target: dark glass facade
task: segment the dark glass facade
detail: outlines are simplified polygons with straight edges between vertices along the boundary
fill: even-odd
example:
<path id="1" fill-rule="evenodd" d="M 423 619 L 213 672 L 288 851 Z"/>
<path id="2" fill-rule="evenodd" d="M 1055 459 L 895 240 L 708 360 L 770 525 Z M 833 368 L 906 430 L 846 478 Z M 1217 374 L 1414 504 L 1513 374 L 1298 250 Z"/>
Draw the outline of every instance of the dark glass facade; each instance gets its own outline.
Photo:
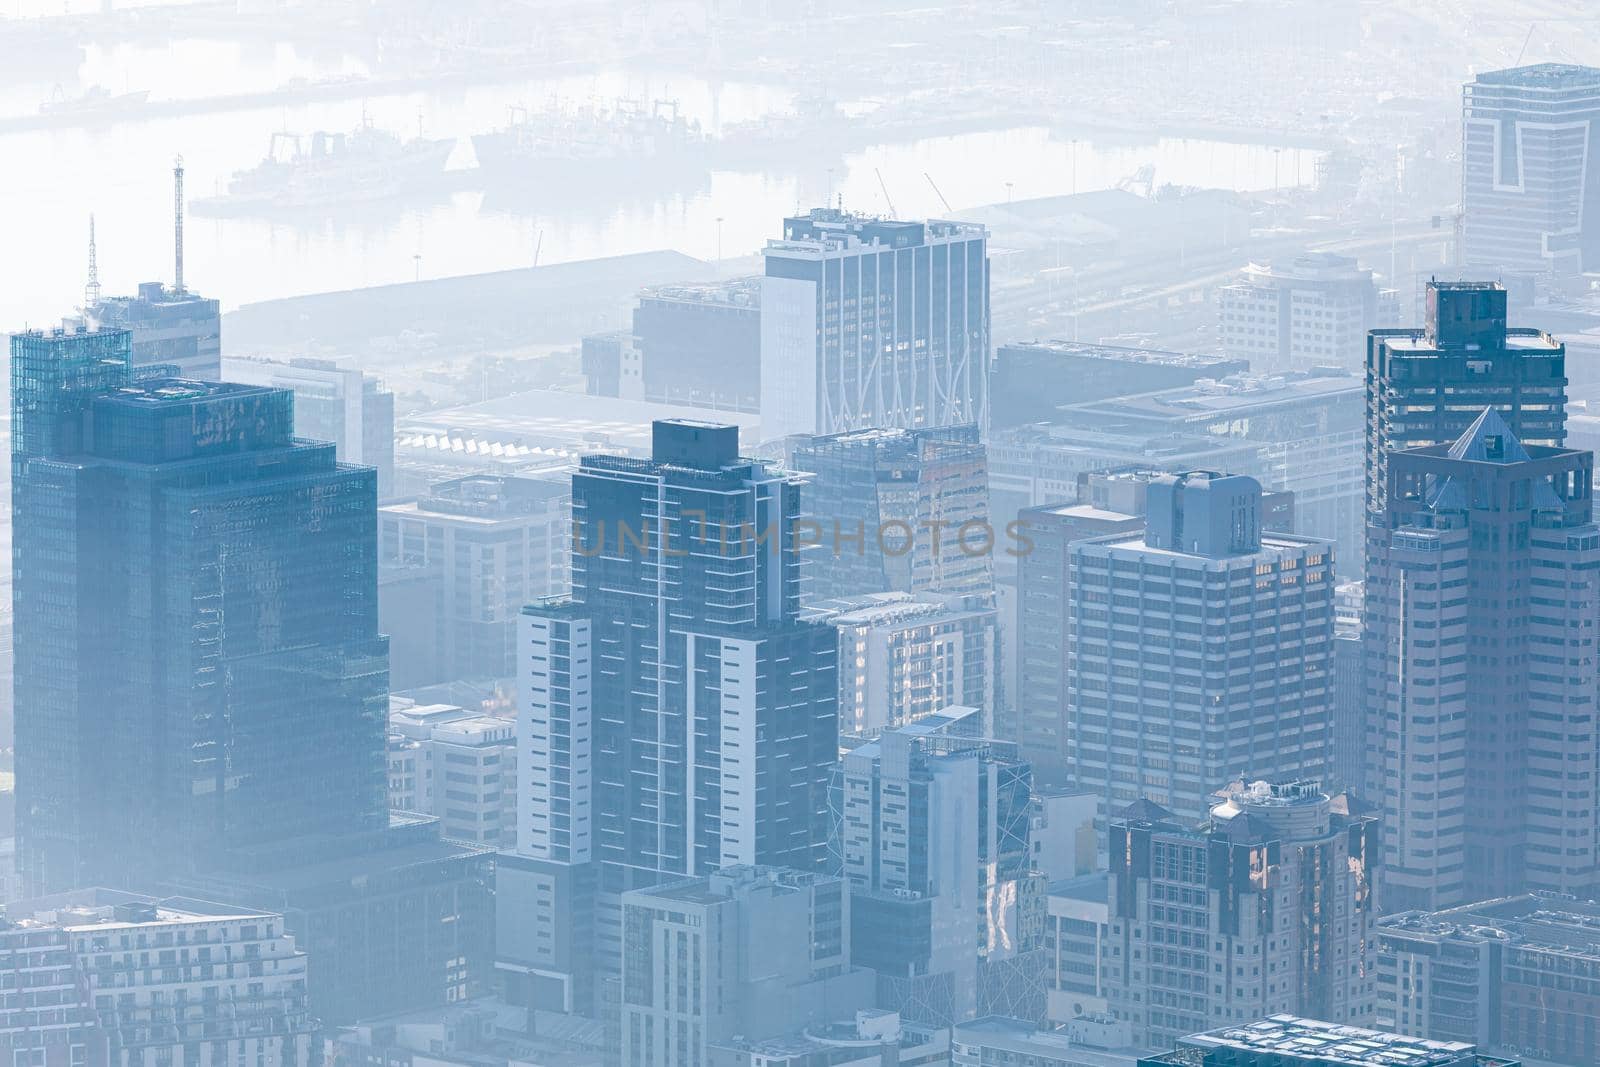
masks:
<path id="1" fill-rule="evenodd" d="M 12 341 L 14 542 L 19 867 L 26 887 L 35 893 L 92 884 L 126 885 L 148 874 L 167 876 L 221 861 L 232 851 L 294 838 L 373 830 L 387 825 L 384 746 L 388 650 L 376 624 L 376 479 L 373 470 L 338 466 L 332 446 L 294 438 L 292 395 L 283 390 L 172 379 L 132 380 L 129 335 L 121 331 L 18 335 Z"/>

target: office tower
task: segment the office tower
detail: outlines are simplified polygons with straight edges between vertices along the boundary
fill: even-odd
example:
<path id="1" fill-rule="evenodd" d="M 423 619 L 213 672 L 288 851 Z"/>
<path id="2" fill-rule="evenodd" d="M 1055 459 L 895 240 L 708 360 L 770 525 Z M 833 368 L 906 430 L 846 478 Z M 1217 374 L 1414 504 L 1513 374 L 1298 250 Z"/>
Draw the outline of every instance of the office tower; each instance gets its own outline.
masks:
<path id="1" fill-rule="evenodd" d="M 1592 453 L 1522 443 L 1494 408 L 1489 408 L 1453 443 L 1389 453 L 1383 506 L 1369 530 L 1366 618 L 1367 789 L 1384 807 L 1384 829 L 1390 862 L 1387 904 L 1396 909 L 1432 909 L 1533 888 L 1570 893 L 1592 887 L 1597 879 L 1594 792 L 1600 773 L 1594 716 L 1597 688 L 1592 635 L 1600 595 L 1590 571 L 1600 565 L 1600 532 L 1592 517 Z"/>
<path id="2" fill-rule="evenodd" d="M 383 774 L 386 644 L 377 630 L 374 472 L 335 465 L 333 447 L 295 439 L 290 393 L 258 387 L 173 379 L 133 380 L 126 331 L 16 334 L 12 340 L 13 456 L 19 866 L 34 893 L 95 884 L 126 885 L 137 872 L 165 875 L 218 861 L 229 851 L 306 835 L 354 832 L 383 825 L 387 818 Z"/>
<path id="3" fill-rule="evenodd" d="M 826 207 L 784 220 L 783 238 L 767 243 L 761 291 L 760 407 L 763 435 L 768 441 L 796 433 L 831 434 L 874 427 L 897 428 L 987 423 L 990 362 L 988 233 L 982 226 L 948 221 L 912 222 L 858 215 Z"/>
<path id="4" fill-rule="evenodd" d="M 439 819 L 442 837 L 501 850 L 516 847 L 516 741 L 514 720 L 481 715 L 450 705 L 419 705 L 393 698 L 389 714 L 389 805 L 390 809 L 431 815 Z"/>
<path id="5" fill-rule="evenodd" d="M 1037 1020 L 1044 1018 L 1045 879 L 1032 869 L 1029 843 L 1031 772 L 1014 745 L 973 736 L 971 716 L 934 716 L 884 734 L 844 754 L 834 788 L 837 860 L 852 889 L 852 960 L 877 972 L 877 1004 L 916 1022 L 940 1027 L 979 1014 L 997 1013 Z"/>
<path id="6" fill-rule="evenodd" d="M 1068 781 L 1101 795 L 1104 816 L 1144 796 L 1193 820 L 1204 816 L 1211 793 L 1241 768 L 1264 767 L 1283 777 L 1315 777 L 1324 774 L 1329 731 L 1333 592 L 1331 544 L 1321 539 L 1261 531 L 1259 485 L 1251 478 L 1196 472 L 1160 477 L 1147 485 L 1146 530 L 1076 541 L 1069 545 L 1065 646 L 1067 661 L 1063 752 Z"/>
<path id="7" fill-rule="evenodd" d="M 1421 330 L 1374 330 L 1369 336 L 1366 372 L 1366 512 L 1383 508 L 1387 456 L 1400 449 L 1454 442 L 1487 407 L 1494 407 L 1524 445 L 1558 446 L 1564 443 L 1566 391 L 1565 350 L 1563 345 L 1542 330 L 1507 327 L 1505 290 L 1496 283 L 1430 283 L 1425 293 L 1425 327 Z"/>
<path id="8" fill-rule="evenodd" d="M 297 1067 L 311 1062 L 317 1026 L 306 1000 L 307 955 L 285 931 L 282 915 L 253 913 L 185 900 L 161 900 L 99 888 L 8 904 L 0 942 L 0 976 L 19 999 L 0 1014 L 0 1050 L 9 1045 L 12 1062 L 89 1067 L 231 1067 L 243 1061 L 270 1067 Z"/>
<path id="9" fill-rule="evenodd" d="M 213 381 L 221 380 L 220 307 L 218 300 L 204 298 L 187 289 L 168 287 L 159 282 L 140 283 L 135 296 L 109 297 L 83 310 L 89 328 L 132 332 L 131 356 L 134 367 L 158 365 L 176 366 L 181 377 Z"/>
<path id="10" fill-rule="evenodd" d="M 957 705 L 977 709 L 986 721 L 993 721 L 998 677 L 998 634 L 995 608 L 961 598 L 944 598 L 932 594 L 881 593 L 816 603 L 808 617 L 832 627 L 838 635 L 839 723 L 841 733 L 863 735 L 906 724 Z"/>
<path id="11" fill-rule="evenodd" d="M 398 630 L 397 644 L 417 645 L 427 658 L 422 662 L 396 662 L 397 687 L 408 688 L 450 680 L 510 678 L 517 673 L 516 626 L 521 607 L 533 600 L 566 592 L 571 548 L 570 489 L 565 477 L 471 475 L 438 483 L 415 501 L 388 505 L 378 510 L 380 559 L 386 564 L 414 566 L 431 579 L 436 600 L 431 611 L 419 617 L 384 619 Z"/>
<path id="12" fill-rule="evenodd" d="M 1377 1025 L 1433 1040 L 1470 1042 L 1489 1050 L 1524 1051 L 1544 1062 L 1584 1067 L 1600 1061 L 1600 1001 L 1591 982 L 1600 969 L 1600 902 L 1540 893 L 1479 902 L 1435 912 L 1405 912 L 1383 918 L 1377 925 L 1379 996 Z"/>
<path id="13" fill-rule="evenodd" d="M 1330 781 L 1342 787 L 1365 787 L 1366 714 L 1365 709 L 1366 689 L 1363 662 L 1365 640 L 1359 624 L 1349 627 L 1341 619 L 1335 627 L 1333 653 L 1333 690 L 1330 763 Z"/>
<path id="14" fill-rule="evenodd" d="M 915 430 L 867 430 L 824 436 L 798 436 L 789 443 L 789 466 L 811 476 L 805 483 L 802 500 L 811 542 L 806 561 L 807 599 L 811 602 L 889 591 L 993 597 L 994 554 L 1005 551 L 1002 531 L 990 525 L 985 448 L 974 425 Z"/>
<path id="15" fill-rule="evenodd" d="M 1377 822 L 1346 794 L 1330 799 L 1315 781 L 1272 782 L 1238 780 L 1221 791 L 1206 823 L 1187 823 L 1147 799 L 1129 806 L 1111 823 L 1109 898 L 1111 916 L 1109 998 L 1114 1015 L 1132 1026 L 1136 1045 L 1160 1047 L 1221 1020 L 1240 1026 L 1279 1013 L 1310 1013 L 1345 1025 L 1371 1021 L 1374 1010 L 1376 961 L 1371 938 L 1378 905 L 1373 895 L 1383 861 Z"/>
<path id="16" fill-rule="evenodd" d="M 776 868 L 733 865 L 704 877 L 671 881 L 649 889 L 635 889 L 623 895 L 622 1062 L 680 1067 L 706 1063 L 707 1046 L 737 1038 L 759 1040 L 787 1035 L 849 1015 L 872 1000 L 872 972 L 851 965 L 851 902 L 847 883 L 839 877 Z"/>
<path id="17" fill-rule="evenodd" d="M 323 359 L 296 359 L 286 362 L 230 358 L 224 363 L 222 376 L 229 381 L 291 390 L 295 397 L 295 430 L 299 437 L 334 443 L 339 461 L 376 468 L 379 502 L 394 496 L 394 397 L 377 378 Z"/>
<path id="18" fill-rule="evenodd" d="M 1521 1060 L 1495 1057 L 1479 1051 L 1474 1045 L 1460 1042 L 1436 1042 L 1351 1026 L 1347 1024 L 1279 1014 L 1243 1025 L 1231 1025 L 1177 1039 L 1175 1051 L 1139 1058 L 1136 1067 L 1189 1067 L 1219 1065 L 1234 1067 L 1464 1067 L 1521 1067 Z"/>
<path id="19" fill-rule="evenodd" d="M 1353 372 L 1362 366 L 1368 330 L 1396 325 L 1401 321 L 1396 291 L 1378 288 L 1369 269 L 1359 268 L 1356 259 L 1322 251 L 1297 256 L 1288 267 L 1249 264 L 1238 282 L 1218 289 L 1220 340 L 1227 355 L 1244 361 L 1258 374 L 1332 366 Z"/>
<path id="20" fill-rule="evenodd" d="M 1488 272 L 1502 271 L 1570 277 L 1600 269 L 1600 231 L 1593 216 L 1600 210 L 1600 179 L 1590 175 L 1586 162 L 1600 140 L 1600 69 L 1562 64 L 1546 63 L 1480 74 L 1463 88 L 1462 164 L 1463 180 L 1463 256 L 1467 265 Z"/>
<path id="21" fill-rule="evenodd" d="M 828 832 L 827 784 L 837 751 L 837 637 L 830 628 L 800 620 L 799 558 L 792 529 L 800 514 L 800 479 L 765 462 L 739 457 L 737 427 L 684 420 L 655 422 L 653 459 L 587 456 L 573 477 L 574 541 L 571 599 L 534 603 L 522 612 L 519 736 L 519 851 L 550 877 L 581 877 L 569 869 L 598 863 L 599 897 L 595 922 L 596 960 L 604 973 L 616 974 L 620 962 L 619 895 L 671 877 L 702 877 L 719 867 L 756 864 L 817 871 L 825 863 Z"/>
<path id="22" fill-rule="evenodd" d="M 377 626 L 375 472 L 336 464 L 333 446 L 294 437 L 290 392 L 260 387 L 159 377 L 134 380 L 125 330 L 13 336 L 12 371 L 17 659 L 18 862 L 29 892 L 102 884 L 141 887 L 280 914 L 302 950 L 318 960 L 309 978 L 312 1013 L 329 1023 L 466 996 L 487 976 L 490 859 L 484 850 L 442 842 L 435 819 L 390 816 L 386 802 L 387 648 Z"/>
<path id="23" fill-rule="evenodd" d="M 1014 694 L 1016 740 L 1029 752 L 1037 773 L 1056 779 L 1063 770 L 1062 730 L 1066 705 L 1068 652 L 1067 637 L 1071 598 L 1070 547 L 1074 541 L 1112 534 L 1138 535 L 1145 528 L 1146 488 L 1164 472 L 1141 467 L 1117 470 L 1081 473 L 1077 478 L 1076 503 L 1063 503 L 1021 510 L 1018 515 L 1019 533 L 1027 539 L 1024 551 L 1017 558 L 1015 619 L 1018 679 Z M 1294 493 L 1262 492 L 1262 530 L 1292 533 L 1295 520 Z"/>
<path id="24" fill-rule="evenodd" d="M 1220 379 L 1230 375 L 1248 373 L 1252 365 L 1243 359 L 1062 340 L 1013 342 L 997 348 L 991 387 L 991 428 L 1006 428 L 1053 420 L 1060 406 L 1189 386 L 1201 379 Z"/>
<path id="25" fill-rule="evenodd" d="M 1363 452 L 1363 382 L 1358 375 L 1313 370 L 1267 377 L 1237 376 L 1139 396 L 1116 397 L 1064 407 L 1051 423 L 991 435 L 988 443 L 992 493 L 997 515 L 1075 499 L 1075 485 L 1081 473 L 1131 467 L 1156 468 L 1173 473 L 1197 469 L 1223 470 L 1252 477 L 1268 488 L 1294 493 L 1295 531 L 1334 539 L 1337 561 L 1349 578 L 1359 576 L 1364 516 L 1360 462 Z"/>
<path id="26" fill-rule="evenodd" d="M 654 402 L 756 413 L 760 410 L 761 330 L 761 278 L 744 278 L 710 284 L 661 286 L 643 291 L 633 312 L 633 340 L 640 366 L 643 398 Z"/>
<path id="27" fill-rule="evenodd" d="M 1060 1025 L 1089 1016 L 1109 1015 L 1108 980 L 1110 962 L 1110 914 L 1107 873 L 1101 871 L 1053 881 L 1048 886 L 1046 960 L 1047 1018 L 1052 1025 Z"/>

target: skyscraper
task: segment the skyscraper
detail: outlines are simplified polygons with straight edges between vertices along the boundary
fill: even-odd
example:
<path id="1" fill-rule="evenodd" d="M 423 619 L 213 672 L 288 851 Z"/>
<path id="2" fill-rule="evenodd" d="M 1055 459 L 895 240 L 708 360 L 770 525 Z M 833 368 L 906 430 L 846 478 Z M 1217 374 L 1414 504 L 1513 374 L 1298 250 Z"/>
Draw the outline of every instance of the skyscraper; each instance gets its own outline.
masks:
<path id="1" fill-rule="evenodd" d="M 837 749 L 837 639 L 830 627 L 800 621 L 799 558 L 792 529 L 799 515 L 800 479 L 759 461 L 739 457 L 736 427 L 678 420 L 655 422 L 652 459 L 587 456 L 573 478 L 574 548 L 571 600 L 535 603 L 523 611 L 520 630 L 522 707 L 519 719 L 520 852 L 544 865 L 598 864 L 597 960 L 614 975 L 620 958 L 619 901 L 621 892 L 741 863 L 819 870 L 825 862 L 828 831 L 827 782 Z"/>
<path id="2" fill-rule="evenodd" d="M 872 427 L 905 428 L 987 422 L 990 357 L 988 233 L 982 226 L 948 221 L 911 222 L 860 215 L 824 207 L 784 220 L 783 238 L 767 243 L 762 287 L 760 403 L 763 435 L 771 440 L 795 433 L 830 434 Z"/>
<path id="3" fill-rule="evenodd" d="M 173 379 L 134 380 L 126 330 L 18 334 L 12 338 L 13 460 L 19 865 L 30 890 L 47 891 L 197 869 L 236 850 L 312 834 L 359 832 L 387 824 L 383 763 L 387 644 L 377 630 L 374 472 L 336 465 L 333 447 L 294 438 L 291 395 L 283 390 Z"/>
<path id="4" fill-rule="evenodd" d="M 1198 824 L 1178 819 L 1163 807 L 1142 800 L 1124 810 L 1110 827 L 1109 1001 L 1118 1019 L 1131 1024 L 1138 1047 L 1160 1046 L 1220 1021 L 1243 1025 L 1279 1013 L 1308 1014 L 1342 1024 L 1373 1022 L 1377 992 L 1373 927 L 1379 911 L 1374 889 L 1382 859 L 1376 819 L 1348 795 L 1329 798 L 1315 781 L 1272 782 L 1239 780 L 1221 790 L 1206 822 Z"/>
<path id="5" fill-rule="evenodd" d="M 1331 649 L 1334 617 L 1331 543 L 1322 539 L 1261 531 L 1259 484 L 1250 478 L 1197 472 L 1155 479 L 1146 490 L 1146 530 L 1076 541 L 1069 545 L 1069 598 L 1066 636 L 1067 678 L 1064 754 L 1069 781 L 1102 795 L 1105 816 L 1144 796 L 1193 821 L 1204 816 L 1211 793 L 1244 768 L 1267 767 L 1286 777 L 1319 777 L 1324 773 L 1329 739 Z"/>
<path id="6" fill-rule="evenodd" d="M 986 451 L 975 424 L 914 430 L 873 429 L 822 436 L 796 436 L 789 441 L 789 466 L 811 476 L 805 483 L 802 499 L 806 518 L 816 526 L 805 567 L 807 600 L 812 602 L 886 591 L 973 596 L 993 600 L 995 560 L 1003 533 L 990 525 Z"/>
<path id="7" fill-rule="evenodd" d="M 1600 780 L 1600 751 L 1594 718 L 1599 689 L 1592 632 L 1600 606 L 1600 532 L 1592 518 L 1592 453 L 1522 443 L 1496 410 L 1487 407 L 1455 443 L 1395 451 L 1387 457 L 1384 505 L 1370 528 L 1365 601 L 1366 790 L 1383 808 L 1389 870 L 1386 903 L 1393 909 L 1435 909 L 1532 888 L 1569 892 L 1592 888 L 1600 871 L 1597 861 L 1594 791 Z"/>
<path id="8" fill-rule="evenodd" d="M 1587 163 L 1600 151 L 1600 68 L 1545 63 L 1482 73 L 1464 87 L 1462 137 L 1463 209 L 1463 252 L 1467 267 L 1569 277 L 1600 268 L 1600 178 Z"/>
<path id="9" fill-rule="evenodd" d="M 1369 335 L 1366 369 L 1366 508 L 1368 515 L 1383 507 L 1387 456 L 1398 449 L 1454 442 L 1487 406 L 1495 408 L 1524 445 L 1563 445 L 1565 438 L 1566 371 L 1564 346 L 1543 330 L 1507 327 L 1506 290 L 1496 283 L 1430 282 L 1425 293 L 1425 326 L 1421 329 L 1379 329 Z"/>

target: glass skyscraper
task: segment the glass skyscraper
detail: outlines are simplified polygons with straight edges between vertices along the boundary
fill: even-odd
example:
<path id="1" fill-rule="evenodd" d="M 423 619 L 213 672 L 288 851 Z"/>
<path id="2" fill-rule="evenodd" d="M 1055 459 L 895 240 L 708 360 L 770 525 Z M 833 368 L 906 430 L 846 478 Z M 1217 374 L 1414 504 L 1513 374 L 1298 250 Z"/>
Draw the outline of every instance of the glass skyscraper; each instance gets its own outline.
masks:
<path id="1" fill-rule="evenodd" d="M 14 568 L 19 869 L 29 892 L 180 876 L 226 861 L 231 853 L 288 841 L 386 828 L 385 735 L 388 648 L 378 631 L 375 472 L 336 464 L 334 446 L 294 438 L 292 394 L 285 390 L 142 375 L 136 379 L 126 330 L 25 333 L 12 338 Z"/>

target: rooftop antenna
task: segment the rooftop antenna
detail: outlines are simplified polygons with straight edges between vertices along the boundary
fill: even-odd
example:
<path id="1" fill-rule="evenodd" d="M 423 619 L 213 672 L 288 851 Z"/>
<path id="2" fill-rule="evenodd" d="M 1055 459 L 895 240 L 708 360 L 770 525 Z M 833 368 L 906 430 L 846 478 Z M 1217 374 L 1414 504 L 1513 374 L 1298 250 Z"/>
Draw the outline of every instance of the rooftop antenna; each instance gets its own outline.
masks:
<path id="1" fill-rule="evenodd" d="M 89 219 L 88 265 L 87 281 L 84 292 L 85 308 L 90 309 L 97 307 L 101 299 L 101 288 L 98 280 L 97 261 L 97 253 L 94 216 L 91 212 Z"/>
<path id="2" fill-rule="evenodd" d="M 185 293 L 183 269 L 184 238 L 183 234 L 184 218 L 184 169 L 183 158 L 180 154 L 175 160 L 173 169 L 174 183 L 174 207 L 175 293 L 180 296 Z"/>

